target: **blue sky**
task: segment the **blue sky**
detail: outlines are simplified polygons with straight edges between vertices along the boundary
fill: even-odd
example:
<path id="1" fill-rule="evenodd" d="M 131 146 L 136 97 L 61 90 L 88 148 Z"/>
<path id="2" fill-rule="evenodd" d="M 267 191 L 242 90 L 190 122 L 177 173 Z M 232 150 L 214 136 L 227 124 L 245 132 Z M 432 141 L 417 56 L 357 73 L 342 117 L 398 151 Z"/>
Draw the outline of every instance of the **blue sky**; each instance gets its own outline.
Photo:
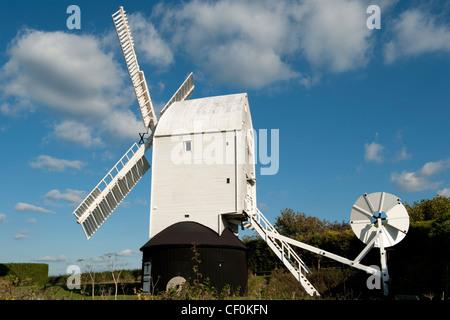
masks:
<path id="1" fill-rule="evenodd" d="M 192 98 L 247 92 L 255 131 L 279 129 L 279 168 L 275 175 L 260 175 L 261 163 L 257 164 L 257 194 L 259 207 L 272 223 L 283 208 L 288 208 L 331 221 L 348 221 L 352 205 L 361 194 L 382 191 L 392 193 L 409 203 L 441 195 L 450 196 L 450 129 L 450 3 L 446 1 L 293 1 L 187 1 L 181 2 L 115 1 L 6 1 L 2 7 L 0 43 L 0 141 L 2 149 L 0 174 L 0 262 L 44 262 L 50 265 L 50 274 L 62 274 L 79 259 L 96 259 L 106 253 L 118 253 L 123 267 L 139 269 L 141 261 L 139 249 L 148 239 L 151 173 L 147 173 L 127 198 L 90 240 L 86 239 L 72 212 L 144 130 L 111 18 L 121 4 L 125 7 L 130 21 L 139 63 L 146 76 L 155 108 L 159 111 L 190 72 L 194 72 L 195 89 Z M 66 8 L 75 3 L 81 10 L 81 29 L 68 29 Z M 382 29 L 368 29 L 366 23 L 371 14 L 365 11 L 369 5 L 379 5 Z"/>

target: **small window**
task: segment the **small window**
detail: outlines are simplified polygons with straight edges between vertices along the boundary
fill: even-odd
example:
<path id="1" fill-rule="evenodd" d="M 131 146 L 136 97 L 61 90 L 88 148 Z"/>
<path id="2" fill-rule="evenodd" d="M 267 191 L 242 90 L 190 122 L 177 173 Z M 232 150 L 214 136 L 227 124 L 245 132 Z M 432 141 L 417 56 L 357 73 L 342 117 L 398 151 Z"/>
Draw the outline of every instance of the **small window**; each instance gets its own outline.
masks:
<path id="1" fill-rule="evenodd" d="M 190 217 L 189 214 L 185 214 L 185 218 L 189 218 Z"/>
<path id="2" fill-rule="evenodd" d="M 190 152 L 191 150 L 191 141 L 184 141 L 184 148 L 185 152 Z"/>
<path id="3" fill-rule="evenodd" d="M 151 262 L 145 262 L 144 265 L 144 275 L 146 276 L 150 276 L 151 274 Z"/>
<path id="4" fill-rule="evenodd" d="M 228 179 L 226 180 L 228 185 L 230 182 L 230 178 L 226 178 Z"/>

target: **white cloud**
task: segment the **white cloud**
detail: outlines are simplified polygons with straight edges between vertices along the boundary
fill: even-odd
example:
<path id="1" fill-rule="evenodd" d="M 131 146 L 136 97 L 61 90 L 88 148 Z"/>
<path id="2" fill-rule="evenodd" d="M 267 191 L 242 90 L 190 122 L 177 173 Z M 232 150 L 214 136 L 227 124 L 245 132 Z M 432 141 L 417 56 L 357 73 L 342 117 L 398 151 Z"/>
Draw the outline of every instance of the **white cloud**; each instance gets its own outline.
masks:
<path id="1" fill-rule="evenodd" d="M 430 178 L 438 173 L 450 168 L 450 159 L 447 159 L 436 162 L 427 162 L 422 168 L 417 171 L 413 172 L 403 171 L 400 173 L 395 172 L 391 174 L 391 180 L 395 185 L 398 189 L 406 191 L 421 191 L 429 189 L 431 190 L 436 189 L 440 186 L 441 182 L 436 182 L 430 181 Z"/>
<path id="2" fill-rule="evenodd" d="M 161 17 L 162 26 L 157 30 L 149 18 L 138 12 L 128 14 L 137 52 L 141 62 L 148 62 L 157 66 L 167 67 L 174 63 L 174 52 L 184 55 L 198 66 L 198 75 L 204 79 L 214 79 L 223 83 L 259 89 L 276 83 L 294 80 L 307 86 L 317 82 L 323 72 L 342 72 L 365 66 L 371 54 L 371 32 L 366 27 L 366 6 L 362 2 L 349 0 L 300 1 L 238 0 L 209 2 L 195 0 L 187 3 L 170 5 L 163 4 L 157 5 L 153 16 Z M 104 147 L 103 137 L 113 133 L 119 138 L 134 138 L 143 128 L 141 121 L 129 108 L 135 100 L 124 66 L 123 57 L 114 58 L 111 53 L 113 37 L 110 33 L 101 38 L 96 36 L 61 32 L 44 32 L 30 29 L 19 33 L 9 45 L 8 54 L 9 60 L 1 69 L 0 82 L 3 88 L 0 98 L 0 111 L 7 115 L 17 114 L 43 106 L 50 108 L 60 117 L 53 136 L 84 146 Z M 62 129 L 68 126 L 73 130 L 82 130 L 82 136 L 71 135 Z M 121 119 L 117 132 L 113 128 L 116 119 Z M 304 62 L 310 65 L 299 68 L 297 62 Z"/>
<path id="3" fill-rule="evenodd" d="M 83 200 L 86 193 L 85 191 L 80 190 L 66 189 L 64 193 L 61 193 L 59 190 L 55 189 L 50 191 L 45 195 L 45 198 L 50 199 L 61 199 L 65 200 L 69 202 L 71 206 L 75 207 L 79 205 Z"/>
<path id="4" fill-rule="evenodd" d="M 398 161 L 404 160 L 411 159 L 412 155 L 406 151 L 406 147 L 403 147 L 402 149 L 397 152 L 395 160 Z"/>
<path id="5" fill-rule="evenodd" d="M 450 53 L 450 25 L 440 24 L 435 17 L 430 14 L 417 9 L 411 9 L 402 13 L 392 27 L 393 39 L 384 45 L 384 51 L 385 59 L 387 63 L 391 63 L 403 57 L 414 57 L 422 54 L 440 51 Z"/>
<path id="6" fill-rule="evenodd" d="M 148 201 L 145 199 L 140 198 L 136 198 L 134 202 L 135 204 L 143 206 L 147 206 L 148 205 Z"/>
<path id="7" fill-rule="evenodd" d="M 40 155 L 34 160 L 30 162 L 30 167 L 36 168 L 43 169 L 51 171 L 63 171 L 67 168 L 81 169 L 84 165 L 84 163 L 80 161 L 76 160 L 68 160 L 55 158 L 47 155 Z"/>
<path id="8" fill-rule="evenodd" d="M 35 261 L 46 262 L 57 262 L 66 261 L 67 259 L 65 255 L 61 254 L 60 256 L 56 258 L 51 256 L 46 256 L 35 259 Z"/>
<path id="9" fill-rule="evenodd" d="M 0 222 L 6 219 L 6 215 L 2 213 L 0 213 Z"/>
<path id="10" fill-rule="evenodd" d="M 283 53 L 292 52 L 292 47 L 286 38 L 289 33 L 289 23 L 284 2 L 227 1 L 209 2 L 192 1 L 180 7 L 164 9 L 165 18 L 168 23 L 168 28 L 172 33 L 172 41 L 186 52 L 202 71 L 221 82 L 233 83 L 257 88 L 279 80 L 288 80 L 297 76 L 296 72 L 291 69 L 282 58 Z"/>
<path id="11" fill-rule="evenodd" d="M 27 110 L 32 111 L 38 108 L 44 107 L 52 110 L 52 115 L 56 115 L 59 124 L 55 126 L 52 136 L 86 147 L 102 147 L 105 145 L 99 135 L 109 136 L 114 132 L 114 139 L 123 139 L 136 138 L 138 132 L 142 130 L 143 125 L 128 109 L 135 99 L 130 82 L 122 64 L 113 59 L 113 55 L 104 49 L 102 39 L 89 35 L 80 35 L 62 32 L 45 32 L 30 29 L 19 33 L 9 45 L 8 54 L 9 60 L 0 70 L 0 82 L 2 89 L 0 95 L 0 111 L 6 115 L 22 114 Z M 117 131 L 113 129 L 114 124 L 110 123 L 111 115 L 126 115 Z"/>
<path id="12" fill-rule="evenodd" d="M 119 256 L 132 256 L 138 254 L 136 253 L 140 253 L 138 251 L 129 249 L 125 249 L 120 252 L 116 254 Z"/>
<path id="13" fill-rule="evenodd" d="M 365 153 L 364 157 L 366 161 L 373 161 L 379 163 L 383 161 L 381 154 L 384 148 L 382 145 L 375 142 L 373 142 L 369 144 L 365 142 Z"/>
<path id="14" fill-rule="evenodd" d="M 315 75 L 311 76 L 291 65 L 289 61 L 305 59 L 316 71 L 342 72 L 363 66 L 368 62 L 367 56 L 370 52 L 370 31 L 366 27 L 366 14 L 364 5 L 358 1 L 344 0 L 310 1 L 293 2 L 289 1 L 222 1 L 210 2 L 194 1 L 175 7 L 163 6 L 160 10 L 166 24 L 166 29 L 172 33 L 172 41 L 175 46 L 182 48 L 206 76 L 222 82 L 254 88 L 261 88 L 280 81 L 296 80 L 305 84 L 313 82 Z"/>
<path id="15" fill-rule="evenodd" d="M 101 127 L 102 131 L 110 135 L 131 139 L 136 139 L 138 136 L 138 132 L 145 132 L 143 123 L 140 117 L 138 120 L 135 115 L 129 110 L 117 110 L 106 115 Z"/>
<path id="16" fill-rule="evenodd" d="M 30 218 L 32 219 L 28 219 L 24 222 L 31 224 L 32 224 L 36 223 L 36 219 L 34 218 Z"/>
<path id="17" fill-rule="evenodd" d="M 329 68 L 333 71 L 338 72 L 346 71 L 365 66 L 368 61 L 371 43 L 369 39 L 372 33 L 366 26 L 366 21 L 367 17 L 366 10 L 367 7 L 361 1 L 333 0 L 327 0 L 325 1 L 304 1 L 301 9 L 307 9 L 302 12 L 301 22 L 298 26 L 298 31 L 302 36 L 300 43 L 303 51 L 308 61 L 316 68 Z"/>
<path id="18" fill-rule="evenodd" d="M 25 211 L 42 213 L 46 213 L 51 214 L 55 212 L 49 210 L 42 207 L 37 206 L 25 203 L 17 203 L 15 206 L 15 210 L 20 211 Z"/>
<path id="19" fill-rule="evenodd" d="M 31 231 L 29 230 L 22 230 L 21 233 L 19 233 L 14 235 L 13 239 L 17 240 L 27 238 L 31 237 L 29 235 Z"/>
<path id="20" fill-rule="evenodd" d="M 167 66 L 173 63 L 174 61 L 173 53 L 168 45 L 161 37 L 153 24 L 149 21 L 139 12 L 127 15 L 130 27 L 135 44 L 135 49 L 137 56 L 138 54 L 139 61 L 143 61 L 151 63 L 158 66 Z"/>
<path id="21" fill-rule="evenodd" d="M 450 188 L 444 188 L 440 190 L 438 190 L 437 194 L 441 196 L 448 197 L 450 197 Z"/>
<path id="22" fill-rule="evenodd" d="M 92 128 L 82 123 L 75 121 L 68 120 L 56 125 L 53 134 L 56 138 L 64 140 L 73 142 L 78 145 L 86 147 L 90 147 L 94 146 L 103 147 L 104 143 L 102 142 L 101 138 L 92 136 Z"/>
<path id="23" fill-rule="evenodd" d="M 10 46 L 8 53 L 10 59 L 2 68 L 5 77 L 11 81 L 4 82 L 4 94 L 30 99 L 49 107 L 73 115 L 89 114 L 93 116 L 107 112 L 111 103 L 117 98 L 117 94 L 113 90 L 119 89 L 121 84 L 120 69 L 113 61 L 111 55 L 107 55 L 99 48 L 98 41 L 95 37 L 86 35 L 82 36 L 60 32 L 47 32 L 32 30 L 28 30 L 18 34 Z"/>

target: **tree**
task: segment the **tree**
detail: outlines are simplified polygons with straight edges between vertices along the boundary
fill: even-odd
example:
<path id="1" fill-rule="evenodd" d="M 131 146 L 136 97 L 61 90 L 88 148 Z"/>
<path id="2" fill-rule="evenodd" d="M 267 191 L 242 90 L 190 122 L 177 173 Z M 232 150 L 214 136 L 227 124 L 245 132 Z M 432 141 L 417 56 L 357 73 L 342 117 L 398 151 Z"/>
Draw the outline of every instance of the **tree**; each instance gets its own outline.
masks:
<path id="1" fill-rule="evenodd" d="M 276 267 L 280 264 L 280 260 L 276 256 L 263 239 L 259 238 L 251 237 L 244 237 L 243 242 L 247 248 L 247 259 L 248 267 L 252 270 L 254 274 L 259 275 L 269 275 L 275 267 Z"/>
<path id="2" fill-rule="evenodd" d="M 295 212 L 291 209 L 287 208 L 281 211 L 281 215 L 277 218 L 274 225 L 280 233 L 288 237 L 296 238 L 297 240 L 306 242 L 311 239 L 314 235 L 322 234 L 327 230 L 342 231 L 350 229 L 349 223 L 344 222 L 340 223 L 336 222 L 330 222 L 324 219 L 322 220 L 316 217 L 308 216 L 304 213 Z"/>
<path id="3" fill-rule="evenodd" d="M 277 217 L 274 227 L 282 234 L 288 237 L 295 237 L 308 238 L 312 234 L 319 233 L 325 229 L 326 222 L 315 217 L 308 216 L 304 213 L 296 213 L 291 209 L 287 208 L 281 211 L 281 216 Z"/>
<path id="4" fill-rule="evenodd" d="M 392 292 L 414 294 L 448 298 L 450 294 L 450 197 L 437 196 L 435 198 L 417 201 L 411 205 L 404 203 L 410 217 L 410 225 L 408 233 L 404 240 L 392 247 L 387 248 L 388 261 Z M 348 222 L 330 222 L 306 215 L 287 208 L 281 211 L 274 224 L 277 230 L 283 235 L 344 257 L 351 259 L 355 258 L 365 246 L 354 234 Z M 294 248 L 307 265 L 318 267 L 313 276 L 313 283 L 323 284 L 322 293 L 351 288 L 355 294 L 371 295 L 375 293 L 360 285 L 366 280 L 367 275 L 358 270 L 349 267 L 335 268 L 342 265 L 327 258 L 308 251 Z M 269 270 L 275 266 L 270 263 L 272 257 L 267 252 L 268 248 L 263 240 L 251 239 L 245 239 L 244 243 L 248 248 L 249 267 L 254 271 Z M 364 257 L 363 264 L 368 265 L 379 265 L 379 254 L 377 250 L 372 250 Z"/>
<path id="5" fill-rule="evenodd" d="M 117 260 L 118 254 L 116 253 L 108 253 L 103 256 L 103 257 L 106 261 L 108 263 L 108 267 L 112 275 L 113 280 L 115 285 L 115 300 L 117 300 L 118 287 L 118 283 L 120 280 L 120 276 L 123 270 L 116 270 Z"/>
<path id="6" fill-rule="evenodd" d="M 410 218 L 412 222 L 425 221 L 434 220 L 445 214 L 450 212 L 450 197 L 446 197 L 438 195 L 432 199 L 424 199 L 419 202 L 415 202 L 411 205 L 405 202 L 405 206 L 409 214 Z"/>
<path id="7" fill-rule="evenodd" d="M 431 293 L 436 297 L 440 297 L 444 294 L 447 298 L 449 294 L 450 274 L 450 197 L 444 197 L 439 195 L 434 198 L 414 202 L 413 205 L 405 204 L 410 217 L 410 227 L 407 235 L 404 240 L 393 248 L 395 255 L 391 256 L 390 267 L 390 275 L 397 279 L 396 284 L 398 287 L 397 291 L 410 292 L 418 294 Z"/>
<path id="8" fill-rule="evenodd" d="M 95 268 L 93 264 L 88 264 L 84 265 L 83 262 L 86 260 L 82 259 L 78 259 L 77 261 L 81 263 L 83 268 L 89 276 L 91 280 L 92 292 L 92 300 L 95 300 L 95 293 L 94 295 L 95 289 L 95 277 L 96 273 L 95 272 Z"/>
<path id="9" fill-rule="evenodd" d="M 281 215 L 277 217 L 276 221 L 274 225 L 279 232 L 283 235 L 308 244 L 328 251 L 343 256 L 350 256 L 353 250 L 352 245 L 354 241 L 355 237 L 348 223 L 343 221 L 342 223 L 336 222 L 330 222 L 325 219 L 321 219 L 312 216 L 308 216 L 304 213 L 295 212 L 291 209 L 287 208 L 281 211 Z M 307 251 L 297 252 L 307 264 L 316 265 L 319 270 L 323 257 Z"/>

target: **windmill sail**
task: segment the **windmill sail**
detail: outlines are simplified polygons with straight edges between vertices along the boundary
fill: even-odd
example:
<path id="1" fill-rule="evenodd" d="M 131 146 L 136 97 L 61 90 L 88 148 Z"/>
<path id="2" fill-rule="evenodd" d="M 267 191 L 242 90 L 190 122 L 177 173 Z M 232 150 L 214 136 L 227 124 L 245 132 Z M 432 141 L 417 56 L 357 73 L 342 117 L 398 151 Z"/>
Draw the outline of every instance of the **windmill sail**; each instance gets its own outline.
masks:
<path id="1" fill-rule="evenodd" d="M 144 155 L 151 145 L 151 142 L 140 146 L 136 143 L 130 148 L 78 207 L 73 213 L 77 217 L 77 221 L 82 227 L 88 240 L 110 215 L 148 170 L 150 166 Z"/>
<path id="2" fill-rule="evenodd" d="M 128 23 L 128 21 L 123 7 L 119 7 L 118 11 L 112 15 L 112 17 L 122 50 L 130 77 L 139 106 L 144 125 L 147 130 L 149 129 L 154 132 L 157 123 L 157 119 L 155 114 L 150 95 L 143 71 L 140 70 L 134 49 L 134 43 Z"/>
<path id="3" fill-rule="evenodd" d="M 190 73 L 190 74 L 179 88 L 161 111 L 160 114 L 161 115 L 167 110 L 169 106 L 173 104 L 175 102 L 187 100 L 192 94 L 194 89 L 193 74 L 194 73 Z"/>

